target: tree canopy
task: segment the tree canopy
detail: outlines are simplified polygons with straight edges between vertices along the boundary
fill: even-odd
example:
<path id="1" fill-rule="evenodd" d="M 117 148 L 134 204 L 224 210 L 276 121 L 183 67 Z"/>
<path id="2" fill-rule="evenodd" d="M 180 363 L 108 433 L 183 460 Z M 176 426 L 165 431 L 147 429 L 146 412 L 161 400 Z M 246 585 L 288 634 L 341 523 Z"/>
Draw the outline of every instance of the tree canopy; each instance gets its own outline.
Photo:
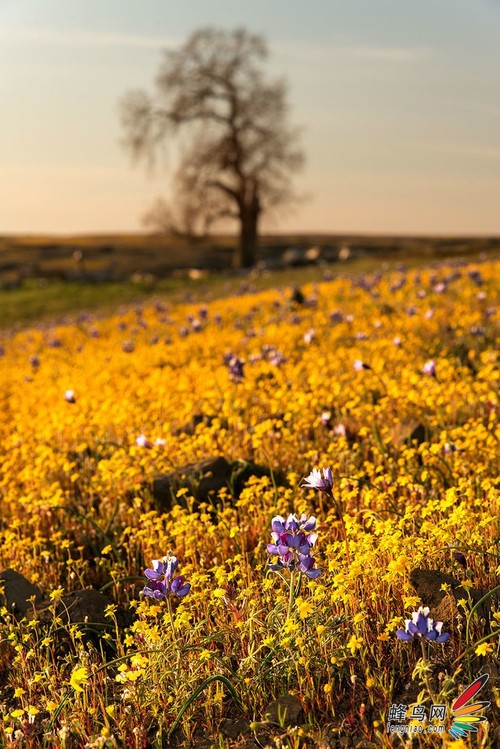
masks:
<path id="1" fill-rule="evenodd" d="M 235 267 L 250 267 L 254 263 L 259 221 L 262 215 L 290 202 L 294 196 L 291 184 L 292 175 L 302 166 L 303 159 L 298 130 L 289 126 L 285 82 L 281 79 L 270 79 L 264 75 L 263 63 L 267 55 L 267 47 L 263 38 L 240 29 L 229 32 L 212 28 L 203 28 L 194 33 L 180 49 L 164 51 L 153 94 L 142 90 L 131 91 L 122 100 L 121 109 L 126 145 L 135 158 L 151 164 L 175 135 L 180 143 L 180 159 L 172 181 L 174 201 L 158 203 L 150 214 L 151 223 L 161 216 L 173 227 L 186 233 L 205 231 L 221 219 L 235 219 L 239 225 L 239 242 L 234 261 Z"/>

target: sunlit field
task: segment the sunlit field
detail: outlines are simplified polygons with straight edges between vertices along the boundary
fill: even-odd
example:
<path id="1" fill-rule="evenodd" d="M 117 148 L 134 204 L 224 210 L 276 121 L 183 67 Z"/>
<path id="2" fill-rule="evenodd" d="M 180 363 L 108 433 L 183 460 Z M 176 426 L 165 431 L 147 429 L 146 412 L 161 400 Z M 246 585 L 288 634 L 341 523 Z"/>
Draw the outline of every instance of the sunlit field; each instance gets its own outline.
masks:
<path id="1" fill-rule="evenodd" d="M 17 747 L 298 747 L 499 746 L 499 538 L 498 262 L 455 263 L 305 284 L 299 289 L 274 289 L 192 305 L 148 301 L 105 317 L 81 313 L 72 324 L 33 327 L 0 339 L 0 570 L 14 569 L 37 588 L 27 588 L 7 574 L 0 618 L 0 744 Z M 484 673 L 476 708 L 461 720 L 456 698 Z"/>

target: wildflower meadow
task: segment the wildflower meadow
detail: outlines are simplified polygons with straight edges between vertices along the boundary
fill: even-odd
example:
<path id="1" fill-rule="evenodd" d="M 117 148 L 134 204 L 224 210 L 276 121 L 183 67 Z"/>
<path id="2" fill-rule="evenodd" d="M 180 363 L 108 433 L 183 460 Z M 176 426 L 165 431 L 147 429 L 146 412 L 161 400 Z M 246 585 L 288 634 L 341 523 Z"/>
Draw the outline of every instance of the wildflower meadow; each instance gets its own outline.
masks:
<path id="1" fill-rule="evenodd" d="M 144 302 L 105 316 L 82 313 L 70 321 L 0 335 L 0 745 L 18 747 L 320 747 L 477 746 L 500 747 L 499 465 L 498 262 L 479 260 L 337 278 L 295 289 L 273 289 L 197 303 Z"/>

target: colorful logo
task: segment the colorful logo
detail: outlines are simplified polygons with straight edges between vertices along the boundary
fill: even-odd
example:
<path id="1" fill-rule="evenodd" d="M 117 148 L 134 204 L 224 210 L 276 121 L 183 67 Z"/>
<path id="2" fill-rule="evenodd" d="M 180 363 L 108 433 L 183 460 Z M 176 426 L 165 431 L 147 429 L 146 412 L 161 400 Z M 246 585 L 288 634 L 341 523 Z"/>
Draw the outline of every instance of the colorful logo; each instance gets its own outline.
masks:
<path id="1" fill-rule="evenodd" d="M 457 739 L 468 736 L 470 733 L 477 732 L 479 724 L 488 720 L 481 712 L 492 704 L 488 701 L 480 701 L 474 702 L 475 697 L 488 681 L 489 675 L 485 674 L 480 676 L 469 686 L 465 690 L 455 701 L 451 707 L 453 722 L 449 730 L 449 734 L 455 739 Z"/>
<path id="2" fill-rule="evenodd" d="M 389 709 L 386 730 L 387 734 L 411 735 L 427 733 L 442 734 L 448 733 L 454 739 L 465 738 L 478 731 L 479 725 L 487 721 L 487 718 L 481 713 L 492 704 L 488 701 L 481 701 L 474 699 L 487 682 L 489 678 L 488 673 L 480 676 L 470 685 L 463 692 L 451 706 L 451 710 L 444 704 L 432 704 L 429 709 L 423 704 L 415 704 L 410 708 L 404 704 L 392 704 Z M 447 713 L 449 709 L 451 713 L 451 725 L 447 730 Z"/>

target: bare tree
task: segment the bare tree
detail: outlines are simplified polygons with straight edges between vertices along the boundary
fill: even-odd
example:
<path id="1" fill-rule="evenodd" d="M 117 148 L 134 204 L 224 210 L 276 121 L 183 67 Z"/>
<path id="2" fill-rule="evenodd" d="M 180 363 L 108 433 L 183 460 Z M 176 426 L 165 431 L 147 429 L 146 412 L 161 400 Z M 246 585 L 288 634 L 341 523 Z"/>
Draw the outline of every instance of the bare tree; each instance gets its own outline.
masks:
<path id="1" fill-rule="evenodd" d="M 259 221 L 262 215 L 292 201 L 291 176 L 302 165 L 303 155 L 298 143 L 298 131 L 289 126 L 285 83 L 281 80 L 267 80 L 261 68 L 268 51 L 263 38 L 240 29 L 230 32 L 205 27 L 194 33 L 181 49 L 164 52 L 153 96 L 141 90 L 129 92 L 122 101 L 121 107 L 126 146 L 136 158 L 152 163 L 169 137 L 184 133 L 182 156 L 173 181 L 174 209 L 163 203 L 163 216 L 168 218 L 171 227 L 175 225 L 174 216 L 184 233 L 206 231 L 215 223 L 223 219 L 235 219 L 239 224 L 239 244 L 234 257 L 235 268 L 250 267 L 254 264 Z"/>

